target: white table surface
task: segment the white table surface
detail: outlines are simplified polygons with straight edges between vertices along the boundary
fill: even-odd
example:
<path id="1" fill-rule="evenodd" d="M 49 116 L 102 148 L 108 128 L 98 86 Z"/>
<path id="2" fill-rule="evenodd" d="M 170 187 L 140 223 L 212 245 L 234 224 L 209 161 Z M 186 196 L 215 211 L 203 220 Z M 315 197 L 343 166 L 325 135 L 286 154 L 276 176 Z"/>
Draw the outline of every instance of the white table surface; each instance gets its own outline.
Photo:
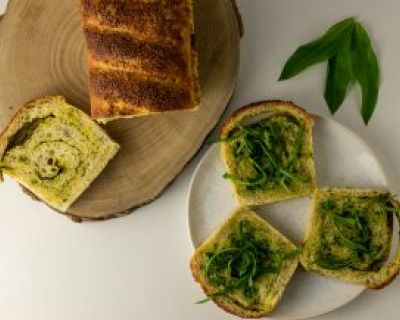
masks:
<path id="1" fill-rule="evenodd" d="M 28 199 L 13 182 L 7 181 L 0 189 L 0 318 L 6 320 L 66 320 L 77 319 L 94 320 L 127 319 L 156 320 L 160 319 L 175 320 L 234 319 L 211 304 L 198 305 L 194 303 L 204 296 L 191 277 L 188 264 L 193 251 L 188 232 L 186 205 L 188 185 L 194 169 L 205 149 L 204 149 L 158 201 L 126 217 L 106 222 L 90 224 L 74 224 L 43 206 Z M 349 16 L 356 16 L 367 26 L 374 41 L 381 62 L 383 82 L 377 111 L 367 129 L 363 124 L 358 111 L 359 94 L 354 89 L 335 118 L 353 130 L 369 143 L 383 165 L 394 193 L 400 193 L 400 73 L 400 0 L 238 0 L 245 27 L 245 35 L 242 41 L 242 60 L 238 88 L 229 108 L 229 114 L 234 108 L 253 101 L 269 98 L 291 99 L 316 114 L 329 115 L 322 96 L 325 67 L 321 65 L 290 81 L 280 83 L 276 81 L 285 60 L 297 45 L 318 35 L 334 22 Z M 354 320 L 399 319 L 400 279 L 382 291 L 365 293 L 355 301 L 333 313 L 317 318 L 322 320 L 350 319 Z M 0 0 L 0 10 L 5 4 L 6 0 Z"/>

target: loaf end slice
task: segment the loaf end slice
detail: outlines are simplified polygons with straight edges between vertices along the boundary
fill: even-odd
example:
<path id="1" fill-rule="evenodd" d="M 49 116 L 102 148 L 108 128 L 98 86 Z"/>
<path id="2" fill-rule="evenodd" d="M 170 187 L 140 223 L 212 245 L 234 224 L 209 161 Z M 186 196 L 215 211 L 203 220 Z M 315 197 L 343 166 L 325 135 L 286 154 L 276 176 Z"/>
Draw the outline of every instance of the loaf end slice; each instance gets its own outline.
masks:
<path id="1" fill-rule="evenodd" d="M 0 171 L 13 178 L 37 197 L 59 211 L 65 212 L 70 206 L 89 186 L 93 181 L 103 170 L 119 149 L 119 145 L 109 138 L 105 131 L 94 122 L 82 111 L 68 104 L 63 96 L 51 96 L 34 100 L 22 106 L 0 136 Z"/>

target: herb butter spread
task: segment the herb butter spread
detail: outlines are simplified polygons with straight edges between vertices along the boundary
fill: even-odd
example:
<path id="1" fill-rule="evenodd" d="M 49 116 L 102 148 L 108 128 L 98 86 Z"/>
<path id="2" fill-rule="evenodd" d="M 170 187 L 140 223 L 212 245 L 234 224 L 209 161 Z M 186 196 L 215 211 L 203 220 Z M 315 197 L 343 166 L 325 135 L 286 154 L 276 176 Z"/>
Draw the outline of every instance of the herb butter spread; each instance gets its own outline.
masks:
<path id="1" fill-rule="evenodd" d="M 354 270 L 373 271 L 379 270 L 389 253 L 392 232 L 393 216 L 393 206 L 388 196 L 374 197 L 356 197 L 348 196 L 337 198 L 333 197 L 325 200 L 320 203 L 318 209 L 321 221 L 316 251 L 315 263 L 324 268 L 331 269 L 349 268 Z"/>
<path id="2" fill-rule="evenodd" d="M 397 253 L 390 259 L 388 258 L 391 251 L 394 219 L 400 220 L 400 205 L 393 195 L 384 190 L 374 189 L 317 189 L 313 197 L 312 212 L 305 238 L 305 243 L 300 259 L 301 263 L 306 270 L 312 271 L 348 282 L 362 285 L 374 289 L 383 287 L 392 281 L 400 272 L 400 246 L 394 247 L 392 251 Z"/>
<path id="3" fill-rule="evenodd" d="M 225 178 L 231 181 L 240 203 L 247 205 L 257 205 L 287 199 L 301 197 L 310 195 L 315 188 L 315 171 L 313 157 L 312 134 L 313 120 L 311 116 L 299 108 L 289 103 L 281 102 L 265 102 L 265 103 L 240 110 L 226 123 L 221 136 L 221 145 L 222 155 L 226 168 Z"/>
<path id="4" fill-rule="evenodd" d="M 242 220 L 237 227 L 223 243 L 219 244 L 220 248 L 213 252 L 207 252 L 203 271 L 208 283 L 220 289 L 210 295 L 213 297 L 234 293 L 239 301 L 247 306 L 260 304 L 260 284 L 265 287 L 271 285 L 280 271 L 285 260 L 292 258 L 299 252 L 295 250 L 290 251 L 276 244 L 270 242 L 267 237 L 253 227 L 249 220 Z"/>
<path id="5" fill-rule="evenodd" d="M 226 140 L 229 143 L 237 162 L 237 167 L 233 175 L 227 174 L 224 176 L 231 179 L 237 184 L 251 190 L 256 189 L 271 189 L 279 187 L 291 192 L 291 188 L 294 184 L 306 182 L 310 180 L 302 166 L 303 147 L 305 140 L 305 131 L 304 124 L 299 120 L 289 115 L 276 115 L 252 125 L 244 126 L 239 126 L 232 131 Z"/>
<path id="6" fill-rule="evenodd" d="M 101 171 L 118 149 L 118 145 L 111 141 L 104 131 L 85 114 L 81 111 L 67 104 L 59 96 L 34 102 L 23 108 L 3 135 L 3 148 L 0 160 L 0 170 L 13 177 L 37 196 L 57 209 L 64 211 L 87 187 L 91 182 Z M 4 144 L 4 139 L 7 139 L 7 145 Z"/>

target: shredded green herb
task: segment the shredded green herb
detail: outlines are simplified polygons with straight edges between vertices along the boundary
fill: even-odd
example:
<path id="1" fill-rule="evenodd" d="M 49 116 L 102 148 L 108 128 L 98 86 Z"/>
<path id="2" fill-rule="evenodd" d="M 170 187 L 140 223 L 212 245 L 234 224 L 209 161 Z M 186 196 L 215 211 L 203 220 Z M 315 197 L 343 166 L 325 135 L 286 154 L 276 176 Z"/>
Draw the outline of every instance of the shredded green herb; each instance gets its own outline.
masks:
<path id="1" fill-rule="evenodd" d="M 300 248 L 290 252 L 286 252 L 282 250 L 274 250 L 270 247 L 268 239 L 256 237 L 256 232 L 248 220 L 244 220 L 239 223 L 238 231 L 233 233 L 230 237 L 230 246 L 207 254 L 206 261 L 203 271 L 208 283 L 219 289 L 207 297 L 209 298 L 197 303 L 204 303 L 217 297 L 226 295 L 238 290 L 242 291 L 244 297 L 253 303 L 257 303 L 257 292 L 255 287 L 255 283 L 258 278 L 266 274 L 278 274 L 284 261 L 294 258 L 300 253 Z"/>
<path id="2" fill-rule="evenodd" d="M 321 267 L 333 270 L 344 268 L 349 268 L 355 270 L 373 270 L 381 266 L 386 253 L 384 244 L 378 244 L 373 241 L 372 223 L 371 218 L 373 213 L 377 219 L 384 219 L 380 222 L 392 223 L 393 213 L 396 208 L 388 197 L 382 198 L 357 199 L 349 197 L 343 201 L 337 201 L 329 199 L 321 203 L 320 210 L 326 225 L 329 224 L 321 233 L 321 241 L 318 248 L 315 263 Z M 328 230 L 328 229 L 333 231 L 333 236 Z M 336 253 L 332 250 L 336 247 Z"/>
<path id="3" fill-rule="evenodd" d="M 235 184 L 243 186 L 249 189 L 264 189 L 273 188 L 280 186 L 291 193 L 291 184 L 296 181 L 301 181 L 306 182 L 309 178 L 302 175 L 301 159 L 303 152 L 303 148 L 305 137 L 305 126 L 300 120 L 289 115 L 278 115 L 262 120 L 255 124 L 246 126 L 239 126 L 232 130 L 228 137 L 224 138 L 224 142 L 231 145 L 235 159 L 238 163 L 243 162 L 247 167 L 251 167 L 245 176 L 237 174 L 233 175 L 228 173 L 224 173 L 224 178 L 232 180 Z"/>

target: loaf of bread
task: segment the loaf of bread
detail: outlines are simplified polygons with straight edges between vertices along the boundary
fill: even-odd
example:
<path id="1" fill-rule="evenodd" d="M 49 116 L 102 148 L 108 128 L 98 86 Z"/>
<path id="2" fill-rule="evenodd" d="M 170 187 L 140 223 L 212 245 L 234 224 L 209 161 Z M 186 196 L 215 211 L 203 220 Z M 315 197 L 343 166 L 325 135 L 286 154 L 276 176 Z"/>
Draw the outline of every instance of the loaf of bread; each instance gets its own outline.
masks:
<path id="1" fill-rule="evenodd" d="M 315 172 L 313 156 L 313 117 L 305 111 L 290 102 L 278 101 L 264 101 L 249 105 L 238 110 L 231 116 L 222 128 L 221 139 L 221 150 L 226 169 L 225 177 L 231 180 L 234 192 L 240 204 L 245 205 L 259 205 L 293 198 L 297 198 L 311 195 L 315 188 Z"/>
<path id="2" fill-rule="evenodd" d="M 399 219 L 400 211 L 400 205 L 391 194 L 385 191 L 372 189 L 323 189 L 315 191 L 311 212 L 311 218 L 306 232 L 304 249 L 301 256 L 301 263 L 306 270 L 313 271 L 323 275 L 333 277 L 348 282 L 362 285 L 372 289 L 381 288 L 388 284 L 396 277 L 400 270 L 400 246 L 392 261 L 388 261 L 391 248 L 394 216 Z"/>
<path id="3" fill-rule="evenodd" d="M 243 207 L 235 210 L 226 220 L 221 227 L 214 232 L 195 252 L 190 264 L 194 278 L 201 286 L 208 297 L 205 301 L 212 300 L 219 306 L 226 311 L 244 318 L 258 318 L 269 314 L 278 304 L 288 283 L 293 275 L 298 265 L 300 250 L 279 232 L 247 207 Z"/>
<path id="4" fill-rule="evenodd" d="M 28 103 L 19 110 L 0 137 L 0 174 L 5 173 L 17 181 L 37 197 L 59 211 L 65 212 L 68 208 L 87 188 L 101 172 L 118 151 L 119 147 L 90 117 L 80 110 L 66 103 L 65 98 L 58 96 L 38 99 Z"/>
<path id="5" fill-rule="evenodd" d="M 82 15 L 87 46 L 92 118 L 103 121 L 124 117 L 132 117 L 177 110 L 195 110 L 199 104 L 199 89 L 197 69 L 197 57 L 194 45 L 194 33 L 192 0 L 81 0 Z"/>

